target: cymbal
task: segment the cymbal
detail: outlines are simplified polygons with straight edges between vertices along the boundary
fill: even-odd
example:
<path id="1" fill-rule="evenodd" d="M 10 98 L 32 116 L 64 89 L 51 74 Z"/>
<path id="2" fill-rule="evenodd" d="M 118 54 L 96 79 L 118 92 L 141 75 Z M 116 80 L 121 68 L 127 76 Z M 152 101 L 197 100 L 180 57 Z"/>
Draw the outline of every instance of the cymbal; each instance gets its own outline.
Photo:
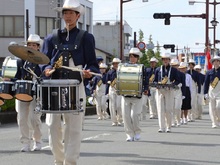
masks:
<path id="1" fill-rule="evenodd" d="M 10 45 L 8 48 L 9 51 L 14 55 L 24 60 L 26 60 L 32 63 L 39 64 L 48 64 L 50 60 L 49 59 L 46 55 L 38 51 L 34 50 L 34 49 L 19 45 Z"/>

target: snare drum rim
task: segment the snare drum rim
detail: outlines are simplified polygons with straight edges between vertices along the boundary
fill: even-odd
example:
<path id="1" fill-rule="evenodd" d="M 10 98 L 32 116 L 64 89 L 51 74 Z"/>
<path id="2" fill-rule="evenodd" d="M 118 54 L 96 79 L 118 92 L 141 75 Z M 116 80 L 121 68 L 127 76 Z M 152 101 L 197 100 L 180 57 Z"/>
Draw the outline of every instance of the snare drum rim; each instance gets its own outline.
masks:
<path id="1" fill-rule="evenodd" d="M 3 81 L 1 82 L 0 83 L 1 84 L 10 84 L 14 85 L 14 82 L 10 81 Z"/>
<path id="2" fill-rule="evenodd" d="M 65 85 L 69 86 L 68 85 L 70 86 L 75 85 L 79 85 L 80 84 L 78 80 L 72 79 L 50 79 L 48 80 L 43 80 L 41 83 L 41 85 L 55 85 L 60 86 Z"/>
<path id="3" fill-rule="evenodd" d="M 33 81 L 29 80 L 16 80 L 16 83 L 24 83 L 22 82 L 27 83 L 33 83 Z"/>

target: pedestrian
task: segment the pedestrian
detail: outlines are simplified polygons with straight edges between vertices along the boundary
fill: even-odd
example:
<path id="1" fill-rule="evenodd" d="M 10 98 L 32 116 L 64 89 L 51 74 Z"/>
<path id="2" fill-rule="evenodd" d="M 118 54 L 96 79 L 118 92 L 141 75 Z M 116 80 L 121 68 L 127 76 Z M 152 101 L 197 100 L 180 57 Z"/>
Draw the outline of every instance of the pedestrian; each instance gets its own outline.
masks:
<path id="1" fill-rule="evenodd" d="M 197 73 L 194 69 L 195 65 L 196 65 L 194 60 L 193 59 L 189 59 L 189 60 L 188 64 L 189 68 L 187 72 L 187 73 L 191 75 L 193 80 L 192 87 L 192 91 L 191 96 L 192 94 L 191 102 L 192 100 L 191 106 L 192 104 L 192 109 L 189 111 L 188 116 L 188 121 L 193 122 L 194 122 L 197 117 L 198 119 L 198 108 L 197 99 L 197 95 L 201 93 L 201 84 L 198 72 Z"/>
<path id="2" fill-rule="evenodd" d="M 33 83 L 34 85 L 32 86 L 33 90 L 34 93 L 33 98 L 31 101 L 27 101 L 21 100 L 20 99 L 16 97 L 15 104 L 15 108 L 18 114 L 17 115 L 17 120 L 19 128 L 20 134 L 20 140 L 23 145 L 22 149 L 21 147 L 21 152 L 36 151 L 42 150 L 41 149 L 41 139 L 42 135 L 41 130 L 41 115 L 39 112 L 38 114 L 34 112 L 34 111 L 36 107 L 36 86 L 37 80 L 35 76 L 26 70 L 31 69 L 38 77 L 42 74 L 41 73 L 40 67 L 36 64 L 21 59 L 17 59 L 17 71 L 14 78 L 10 79 L 15 82 L 15 83 L 19 81 L 24 83 L 29 82 Z M 40 49 L 40 45 L 42 44 L 42 40 L 40 39 L 39 35 L 35 34 L 31 34 L 28 38 L 26 43 L 27 47 L 37 51 L 41 50 Z M 33 137 L 34 144 L 32 150 L 31 147 L 31 140 Z M 24 98 L 24 94 L 21 94 L 21 97 Z M 32 131 L 33 129 L 33 133 L 32 135 Z"/>
<path id="3" fill-rule="evenodd" d="M 185 96 L 182 103 L 181 110 L 182 111 L 181 114 L 181 124 L 187 124 L 188 120 L 187 119 L 188 115 L 188 111 L 192 108 L 191 104 L 192 92 L 193 91 L 192 86 L 193 81 L 191 75 L 187 73 L 187 68 L 188 66 L 186 62 L 181 62 L 179 67 L 178 67 L 181 72 L 185 74 L 185 86 L 186 84 L 185 92 Z"/>
<path id="4" fill-rule="evenodd" d="M 116 90 L 117 72 L 118 66 L 121 61 L 120 59 L 116 58 L 115 57 L 112 61 L 112 69 L 107 72 L 106 79 L 107 84 L 106 85 L 106 94 L 109 99 L 109 104 L 110 114 L 112 122 L 112 126 L 121 126 L 122 124 L 122 120 L 121 103 L 121 96 L 117 94 Z"/>
<path id="5" fill-rule="evenodd" d="M 66 27 L 63 29 L 59 30 L 55 34 L 49 34 L 45 39 L 42 51 L 45 54 L 49 57 L 50 61 L 49 65 L 43 65 L 42 69 L 46 77 L 50 77 L 51 79 L 74 80 L 78 80 L 79 84 L 79 98 L 81 98 L 83 102 L 83 108 L 85 111 L 86 99 L 85 92 L 85 88 L 83 83 L 83 79 L 87 80 L 92 78 L 91 72 L 99 73 L 98 65 L 96 60 L 95 47 L 95 41 L 93 35 L 85 31 L 83 31 L 77 28 L 77 22 L 80 17 L 84 14 L 84 8 L 78 0 L 66 0 L 62 7 L 56 8 L 56 11 L 62 13 L 62 17 L 65 23 Z M 51 114 L 47 115 L 47 122 L 49 129 L 49 144 L 55 160 L 54 161 L 55 165 L 76 165 L 79 157 L 82 134 L 82 128 L 84 113 L 79 112 L 79 113 L 75 115 L 71 113 L 59 114 Z M 74 72 L 66 69 L 60 68 L 54 68 L 56 62 L 62 61 L 62 65 L 65 66 L 82 69 L 82 72 Z M 63 126 L 61 120 L 62 115 L 65 122 L 65 129 L 63 130 Z M 62 130 L 65 133 L 63 137 Z M 54 42 L 58 40 L 60 42 Z M 56 82 L 59 83 L 59 80 Z"/>
<path id="6" fill-rule="evenodd" d="M 106 111 L 107 107 L 106 104 L 107 98 L 105 94 L 106 86 L 106 73 L 107 65 L 104 63 L 100 63 L 99 68 L 100 68 L 100 72 L 102 75 L 102 77 L 98 76 L 95 76 L 93 79 L 93 88 L 92 86 L 93 94 L 94 98 L 95 96 L 96 109 L 98 120 L 108 119 L 108 115 Z"/>
<path id="7" fill-rule="evenodd" d="M 212 128 L 216 128 L 220 126 L 220 85 L 219 81 L 220 77 L 220 58 L 219 56 L 215 56 L 209 61 L 212 63 L 213 67 L 214 68 L 208 71 L 207 72 L 205 77 L 204 88 L 204 98 L 207 100 L 209 100 L 209 113 L 212 123 Z"/>
<path id="8" fill-rule="evenodd" d="M 141 115 L 142 107 L 139 105 L 143 105 L 141 96 L 140 98 L 131 96 L 122 96 L 122 102 L 121 100 L 122 108 L 122 113 L 124 124 L 124 128 L 126 135 L 127 136 L 126 141 L 130 142 L 131 141 L 135 141 L 140 140 L 141 137 L 140 136 L 141 130 L 139 120 L 139 116 Z M 138 48 L 131 48 L 129 52 L 129 64 L 133 64 L 133 65 L 137 64 L 139 59 L 141 58 L 142 54 Z M 146 78 L 143 82 L 143 91 L 139 91 L 141 92 L 145 95 L 149 94 L 148 93 L 148 81 Z"/>
<path id="9" fill-rule="evenodd" d="M 154 83 L 158 84 L 156 92 L 157 99 L 157 104 L 159 128 L 158 133 L 165 132 L 171 132 L 171 116 L 172 110 L 171 106 L 175 105 L 174 104 L 174 94 L 175 90 L 174 89 L 176 86 L 181 87 L 180 84 L 180 78 L 177 69 L 171 66 L 170 67 L 170 62 L 171 58 L 169 53 L 166 53 L 161 55 L 162 63 L 162 65 L 156 69 Z M 169 85 L 173 85 L 171 86 L 169 88 Z"/>

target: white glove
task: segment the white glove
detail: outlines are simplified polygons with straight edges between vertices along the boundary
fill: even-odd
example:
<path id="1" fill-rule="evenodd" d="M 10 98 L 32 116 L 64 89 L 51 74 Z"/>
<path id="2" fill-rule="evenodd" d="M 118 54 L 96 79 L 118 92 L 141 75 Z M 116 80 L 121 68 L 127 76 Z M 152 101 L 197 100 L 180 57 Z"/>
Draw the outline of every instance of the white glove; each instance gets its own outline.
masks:
<path id="1" fill-rule="evenodd" d="M 180 89 L 182 87 L 182 83 L 180 83 L 177 85 Z"/>
<path id="2" fill-rule="evenodd" d="M 185 99 L 185 96 L 182 96 L 182 100 Z"/>
<path id="3" fill-rule="evenodd" d="M 105 94 L 106 97 L 106 101 L 109 97 L 108 93 L 106 96 Z"/>
<path id="4" fill-rule="evenodd" d="M 209 98 L 208 94 L 205 94 L 204 97 L 205 100 L 209 100 Z"/>

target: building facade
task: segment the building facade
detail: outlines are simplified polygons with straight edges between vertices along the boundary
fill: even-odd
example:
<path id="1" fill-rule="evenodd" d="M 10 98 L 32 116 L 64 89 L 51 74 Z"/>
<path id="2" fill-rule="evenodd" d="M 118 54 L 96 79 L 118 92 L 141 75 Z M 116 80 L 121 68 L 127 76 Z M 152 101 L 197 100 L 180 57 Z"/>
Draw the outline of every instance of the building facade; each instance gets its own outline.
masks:
<path id="1" fill-rule="evenodd" d="M 29 34 L 34 33 L 38 34 L 42 39 L 47 35 L 52 32 L 52 29 L 62 27 L 62 23 L 60 22 L 61 18 L 60 14 L 54 11 L 54 8 L 58 6 L 62 6 L 64 0 L 1 0 L 0 11 L 0 50 L 1 54 L 0 59 L 0 65 L 2 65 L 2 62 L 6 56 L 13 56 L 8 50 L 9 43 L 13 41 L 20 45 L 24 44 L 26 39 Z M 93 32 L 93 3 L 87 0 L 80 0 L 81 4 L 85 7 L 85 14 L 79 19 L 78 24 L 78 28 L 83 29 L 81 30 L 86 30 L 91 33 Z"/>
<path id="2" fill-rule="evenodd" d="M 93 29 L 93 33 L 95 37 L 96 43 L 96 48 L 104 51 L 110 54 L 114 57 L 120 58 L 120 22 L 116 21 L 95 21 L 94 24 Z M 129 38 L 132 34 L 132 29 L 126 21 L 124 21 L 123 25 L 123 29 L 122 40 L 124 51 L 124 56 L 128 56 L 128 53 L 131 47 Z M 112 59 L 106 59 L 107 62 L 111 60 Z"/>

